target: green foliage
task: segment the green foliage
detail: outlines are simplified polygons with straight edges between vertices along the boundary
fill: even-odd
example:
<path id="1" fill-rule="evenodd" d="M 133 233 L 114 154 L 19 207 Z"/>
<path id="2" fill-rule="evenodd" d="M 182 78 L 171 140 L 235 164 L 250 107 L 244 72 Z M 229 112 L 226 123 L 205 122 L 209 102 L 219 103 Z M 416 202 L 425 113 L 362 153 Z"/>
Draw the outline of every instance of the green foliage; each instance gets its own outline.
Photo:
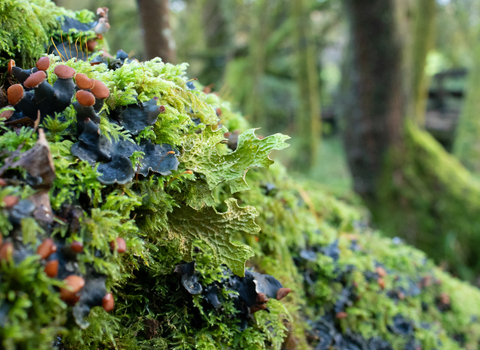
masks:
<path id="1" fill-rule="evenodd" d="M 480 182 L 463 167 L 458 160 L 448 154 L 430 135 L 415 129 L 408 122 L 405 135 L 407 145 L 401 154 L 392 154 L 389 166 L 397 171 L 397 161 L 404 161 L 403 169 L 398 169 L 400 181 L 395 181 L 391 178 L 385 178 L 382 184 L 382 203 L 390 203 L 372 211 L 386 233 L 399 235 L 426 252 L 438 263 L 442 262 L 466 280 L 473 281 L 480 267 L 475 249 L 478 243 L 478 232 L 480 228 L 478 217 L 480 189 Z M 434 183 L 434 187 L 425 185 Z"/>
<path id="2" fill-rule="evenodd" d="M 244 235 L 249 235 L 257 233 L 260 229 L 255 223 L 254 219 L 256 215 L 256 210 L 252 207 L 240 208 L 234 199 L 229 199 L 225 203 L 229 209 L 224 213 L 218 213 L 214 208 L 208 207 L 198 210 L 186 206 L 174 210 L 169 219 L 170 223 L 169 239 L 181 239 L 181 250 L 184 255 L 184 259 L 188 261 L 192 259 L 191 254 L 193 242 L 199 239 L 209 245 L 212 250 L 213 256 L 212 263 L 217 266 L 222 263 L 226 265 L 236 274 L 240 276 L 244 276 L 244 270 L 245 262 L 254 254 L 249 246 L 235 244 L 231 241 L 233 237 L 240 237 Z"/>
<path id="3" fill-rule="evenodd" d="M 53 287 L 59 285 L 58 281 L 48 278 L 39 268 L 38 256 L 31 256 L 19 263 L 0 261 L 0 272 L 2 279 L 0 286 L 0 312 L 1 318 L 0 337 L 3 349 L 12 350 L 20 348 L 29 349 L 51 349 L 51 341 L 62 328 L 62 325 L 65 321 L 64 317 L 65 305 L 60 299 L 58 294 Z"/>
<path id="4" fill-rule="evenodd" d="M 49 45 L 50 36 L 53 35 L 54 30 L 58 28 L 57 16 L 65 16 L 76 17 L 80 20 L 90 19 L 94 15 L 86 11 L 76 14 L 75 13 L 56 6 L 51 0 L 34 0 L 30 1 L 20 0 L 7 0 L 0 3 L 0 46 L 2 53 L 0 56 L 0 66 L 5 66 L 9 59 L 15 59 L 18 66 L 29 67 L 34 66 L 35 61 L 45 52 L 45 47 Z"/>
<path id="5" fill-rule="evenodd" d="M 189 137 L 185 142 L 185 152 L 181 160 L 184 162 L 187 168 L 199 173 L 204 174 L 210 191 L 223 182 L 227 182 L 230 187 L 231 192 L 233 193 L 249 189 L 248 185 L 245 181 L 244 177 L 249 168 L 256 167 L 267 167 L 274 162 L 268 158 L 269 153 L 275 149 L 280 150 L 289 146 L 283 142 L 290 137 L 278 134 L 267 137 L 261 140 L 255 137 L 253 129 L 246 131 L 239 136 L 238 145 L 235 151 L 224 154 L 219 154 L 215 146 L 224 139 L 223 134 L 227 131 L 224 127 L 215 131 L 207 128 L 202 133 L 200 137 L 196 136 Z"/>

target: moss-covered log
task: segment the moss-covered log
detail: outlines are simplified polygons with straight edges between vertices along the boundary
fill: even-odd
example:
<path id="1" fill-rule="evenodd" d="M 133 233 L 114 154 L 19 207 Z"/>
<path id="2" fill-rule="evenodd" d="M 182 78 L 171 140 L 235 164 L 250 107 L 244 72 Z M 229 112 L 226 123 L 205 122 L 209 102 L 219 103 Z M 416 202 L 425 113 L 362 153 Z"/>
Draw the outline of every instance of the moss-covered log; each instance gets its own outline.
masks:
<path id="1" fill-rule="evenodd" d="M 96 56 L 85 62 L 74 58 L 65 62 L 52 55 L 41 58 L 36 72 L 16 70 L 7 82 L 29 75 L 6 90 L 11 107 L 1 108 L 0 139 L 0 344 L 5 349 L 325 349 L 476 349 L 480 341 L 480 291 L 443 273 L 420 252 L 397 240 L 382 238 L 368 227 L 361 211 L 331 197 L 311 184 L 291 179 L 284 168 L 267 158 L 271 150 L 285 148 L 287 136 L 276 134 L 258 140 L 242 116 L 231 112 L 229 104 L 186 83 L 185 65 L 174 66 L 157 59 L 145 62 L 121 60 L 99 62 Z M 32 106 L 41 111 L 39 115 L 31 114 Z M 244 132 L 238 134 L 226 132 L 237 129 Z"/>

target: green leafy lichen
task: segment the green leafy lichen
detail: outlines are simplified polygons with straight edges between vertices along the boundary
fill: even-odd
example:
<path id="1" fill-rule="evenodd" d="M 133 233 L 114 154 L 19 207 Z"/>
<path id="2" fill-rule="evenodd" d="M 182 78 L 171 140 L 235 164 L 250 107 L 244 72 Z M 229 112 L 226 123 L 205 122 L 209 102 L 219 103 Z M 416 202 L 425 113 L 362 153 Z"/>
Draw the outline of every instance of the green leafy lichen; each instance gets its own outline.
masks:
<path id="1" fill-rule="evenodd" d="M 207 127 L 202 134 L 188 137 L 184 145 L 185 152 L 181 159 L 187 168 L 199 173 L 204 174 L 210 190 L 224 182 L 228 183 L 232 193 L 250 189 L 245 180 L 245 175 L 250 168 L 255 167 L 267 167 L 274 163 L 268 157 L 272 150 L 280 150 L 289 146 L 283 142 L 290 137 L 279 134 L 272 135 L 262 139 L 258 139 L 255 135 L 255 130 L 253 129 L 246 131 L 239 136 L 236 150 L 225 154 L 219 154 L 215 146 L 219 143 L 224 140 L 224 134 L 227 130 L 224 128 L 213 130 Z"/>
<path id="2" fill-rule="evenodd" d="M 245 262 L 254 254 L 250 247 L 233 243 L 232 238 L 258 233 L 260 229 L 255 223 L 256 210 L 252 207 L 248 207 L 240 208 L 234 199 L 229 199 L 225 203 L 229 209 L 223 213 L 218 213 L 214 208 L 208 207 L 198 210 L 185 206 L 174 210 L 169 217 L 170 228 L 169 233 L 169 239 L 178 239 L 180 236 L 182 251 L 186 260 L 191 262 L 191 254 L 193 242 L 200 239 L 211 247 L 213 255 L 213 262 L 216 266 L 222 263 L 227 265 L 234 273 L 240 276 L 244 276 L 244 270 Z"/>

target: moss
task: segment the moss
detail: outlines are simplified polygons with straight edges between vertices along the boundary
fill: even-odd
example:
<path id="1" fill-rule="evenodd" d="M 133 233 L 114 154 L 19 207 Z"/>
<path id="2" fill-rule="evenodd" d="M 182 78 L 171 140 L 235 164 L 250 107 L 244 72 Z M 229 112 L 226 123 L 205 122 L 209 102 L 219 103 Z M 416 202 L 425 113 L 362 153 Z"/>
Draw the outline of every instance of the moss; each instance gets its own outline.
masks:
<path id="1" fill-rule="evenodd" d="M 239 195 L 245 204 L 254 205 L 261 214 L 257 221 L 262 228 L 257 241 L 252 237 L 245 237 L 256 253 L 251 263 L 289 285 L 294 291 L 287 299 L 286 307 L 291 312 L 293 319 L 309 319 L 309 326 L 294 321 L 292 333 L 299 335 L 305 332 L 310 346 L 317 343 L 308 333 L 314 332 L 319 320 L 328 321 L 346 340 L 348 334 L 360 334 L 366 340 L 379 337 L 385 340 L 395 349 L 402 349 L 410 342 L 417 342 L 423 349 L 435 349 L 476 348 L 480 335 L 477 320 L 480 309 L 477 305 L 478 290 L 451 277 L 434 266 L 423 253 L 404 244 L 398 239 L 393 240 L 381 237 L 361 221 L 363 215 L 358 210 L 315 190 L 310 185 L 307 189 L 289 178 L 281 167 L 274 166 L 268 171 L 250 172 L 252 190 Z M 412 330 L 407 334 L 395 331 L 394 321 L 399 315 L 412 324 Z M 275 192 L 266 192 L 266 182 L 275 185 Z M 335 319 L 339 312 L 345 312 L 345 318 Z M 302 340 L 297 339 L 299 349 Z M 338 244 L 338 252 L 333 248 Z"/>
<path id="2" fill-rule="evenodd" d="M 83 22 L 91 21 L 94 15 L 86 11 L 76 13 L 57 6 L 51 0 L 34 0 L 30 1 L 16 0 L 5 0 L 0 5 L 0 46 L 2 53 L 0 56 L 0 67 L 6 67 L 7 62 L 11 59 L 16 60 L 17 65 L 25 67 L 30 67 L 34 66 L 35 62 L 46 50 L 46 48 L 49 44 L 50 37 L 54 35 L 54 31 L 59 28 L 58 16 L 67 16 L 75 18 Z"/>
<path id="3" fill-rule="evenodd" d="M 405 137 L 407 147 L 391 155 L 390 168 L 394 177 L 383 179 L 381 203 L 389 203 L 380 207 L 372 209 L 376 222 L 389 234 L 395 233 L 426 252 L 439 263 L 447 264 L 449 269 L 465 279 L 473 281 L 480 268 L 475 249 L 479 242 L 477 238 L 480 227 L 478 216 L 480 201 L 480 183 L 455 158 L 448 154 L 426 133 L 414 127 L 407 122 Z"/>

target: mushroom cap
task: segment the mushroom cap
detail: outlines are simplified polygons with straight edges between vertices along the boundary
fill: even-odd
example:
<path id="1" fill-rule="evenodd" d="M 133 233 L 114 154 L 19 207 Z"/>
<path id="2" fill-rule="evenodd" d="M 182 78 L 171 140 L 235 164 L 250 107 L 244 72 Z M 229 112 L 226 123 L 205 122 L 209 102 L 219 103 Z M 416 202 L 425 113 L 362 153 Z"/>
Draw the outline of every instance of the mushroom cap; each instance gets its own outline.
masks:
<path id="1" fill-rule="evenodd" d="M 127 249 L 125 240 L 123 238 L 119 237 L 115 240 L 110 242 L 110 246 L 112 250 L 117 250 L 118 253 L 124 253 L 126 250 Z"/>
<path id="2" fill-rule="evenodd" d="M 108 16 L 108 11 L 110 10 L 106 7 L 100 7 L 98 8 L 97 9 L 97 15 L 101 17 L 103 17 Z"/>
<path id="3" fill-rule="evenodd" d="M 111 293 L 107 293 L 103 298 L 102 301 L 102 305 L 105 311 L 108 312 L 112 311 L 114 308 L 114 301 L 113 296 Z"/>
<path id="4" fill-rule="evenodd" d="M 75 81 L 77 86 L 81 89 L 87 90 L 92 89 L 95 85 L 95 80 L 93 79 L 88 78 L 88 76 L 82 73 L 77 73 L 75 76 Z"/>
<path id="5" fill-rule="evenodd" d="M 286 296 L 292 291 L 290 288 L 285 288 L 283 287 L 279 289 L 278 290 L 276 294 L 276 299 L 279 300 L 283 299 Z"/>
<path id="6" fill-rule="evenodd" d="M 84 247 L 82 243 L 78 241 L 73 241 L 70 246 L 73 251 L 77 253 L 79 253 L 83 252 Z"/>
<path id="7" fill-rule="evenodd" d="M 57 260 L 52 260 L 46 263 L 44 270 L 48 277 L 52 278 L 56 277 L 58 273 L 59 261 Z"/>
<path id="8" fill-rule="evenodd" d="M 91 93 L 87 91 L 81 90 L 79 90 L 76 94 L 77 101 L 83 106 L 87 107 L 92 106 L 95 104 L 95 96 Z"/>
<path id="9" fill-rule="evenodd" d="M 85 286 L 85 281 L 82 277 L 75 275 L 70 275 L 63 280 L 66 282 L 67 287 L 63 288 L 60 288 L 60 298 L 64 301 L 72 303 L 76 303 L 79 298 L 76 294 Z"/>
<path id="10" fill-rule="evenodd" d="M 40 70 L 34 73 L 33 73 L 25 80 L 24 85 L 27 88 L 34 88 L 41 84 L 46 78 L 46 75 L 44 71 L 43 71 Z"/>
<path id="11" fill-rule="evenodd" d="M 110 92 L 108 88 L 102 81 L 96 80 L 95 79 L 95 84 L 91 91 L 95 96 L 98 99 L 103 99 L 107 98 L 110 94 Z"/>
<path id="12" fill-rule="evenodd" d="M 16 84 L 10 86 L 7 91 L 8 100 L 9 104 L 13 105 L 14 106 L 23 98 L 24 94 L 24 90 L 21 84 Z"/>
<path id="13" fill-rule="evenodd" d="M 19 198 L 19 197 L 11 195 L 12 196 L 6 196 L 3 198 L 3 202 L 6 208 L 11 208 L 18 204 L 20 199 Z"/>
<path id="14" fill-rule="evenodd" d="M 87 44 L 88 51 L 92 52 L 94 51 L 96 46 L 98 45 L 97 41 L 93 40 L 89 40 L 88 39 Z"/>
<path id="15" fill-rule="evenodd" d="M 45 71 L 48 69 L 50 65 L 50 61 L 49 57 L 41 57 L 36 63 L 36 67 L 38 70 Z"/>
<path id="16" fill-rule="evenodd" d="M 59 65 L 55 67 L 54 72 L 59 78 L 64 79 L 72 78 L 75 74 L 75 69 L 65 65 Z"/>
<path id="17" fill-rule="evenodd" d="M 8 65 L 8 73 L 11 74 L 12 74 L 12 69 L 15 65 L 15 61 L 12 59 L 10 59 Z"/>
<path id="18" fill-rule="evenodd" d="M 13 244 L 9 242 L 10 243 L 4 243 L 0 248 L 0 260 L 9 260 L 12 258 L 14 249 Z"/>
<path id="19" fill-rule="evenodd" d="M 42 259 L 46 259 L 47 258 L 57 250 L 57 248 L 54 242 L 51 238 L 47 238 L 44 242 L 42 242 L 37 249 L 37 253 Z"/>

